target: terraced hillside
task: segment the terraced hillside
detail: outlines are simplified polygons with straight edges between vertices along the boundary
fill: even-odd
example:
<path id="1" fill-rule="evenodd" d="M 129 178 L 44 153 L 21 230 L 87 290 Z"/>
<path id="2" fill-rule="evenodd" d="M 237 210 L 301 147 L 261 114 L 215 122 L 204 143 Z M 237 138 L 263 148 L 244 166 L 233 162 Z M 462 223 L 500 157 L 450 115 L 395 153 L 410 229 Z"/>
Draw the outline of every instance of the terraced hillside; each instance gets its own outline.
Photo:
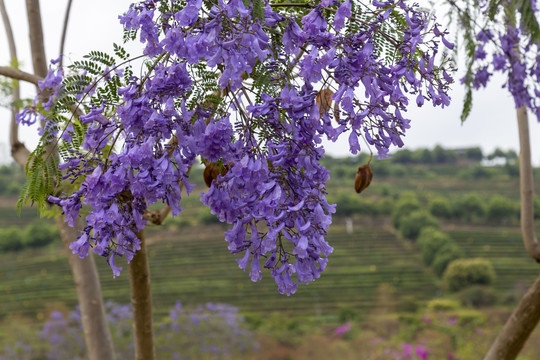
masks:
<path id="1" fill-rule="evenodd" d="M 237 305 L 245 312 L 291 311 L 313 316 L 324 315 L 344 305 L 366 310 L 372 308 L 378 287 L 384 283 L 392 285 L 399 296 L 413 295 L 420 299 L 428 299 L 435 295 L 437 289 L 434 276 L 425 271 L 414 248 L 399 240 L 390 231 L 373 228 L 364 228 L 351 236 L 347 234 L 340 228 L 334 228 L 327 240 L 336 248 L 328 267 L 321 279 L 308 286 L 302 286 L 295 295 L 288 297 L 278 294 L 272 278 L 265 274 L 262 282 L 252 284 L 247 273 L 242 272 L 226 249 L 221 226 L 213 226 L 205 228 L 193 228 L 178 232 L 155 232 L 149 250 L 155 308 L 158 313 L 180 300 L 186 303 L 221 302 Z M 61 249 L 33 250 L 16 255 L 4 254 L 0 256 L 0 313 L 35 315 L 47 308 L 47 303 L 64 303 L 69 306 L 75 305 L 76 297 L 66 260 Z M 129 302 L 127 273 L 115 280 L 102 258 L 97 259 L 99 265 L 105 297 L 118 302 Z"/>
<path id="2" fill-rule="evenodd" d="M 512 290 L 522 282 L 529 285 L 540 273 L 540 265 L 533 261 L 524 249 L 519 227 L 514 227 L 510 228 L 506 227 L 468 226 L 470 227 L 449 231 L 449 235 L 457 242 L 464 252 L 466 257 L 483 257 L 489 259 L 492 263 L 496 272 L 497 277 L 493 285 L 496 289 L 503 292 Z"/>

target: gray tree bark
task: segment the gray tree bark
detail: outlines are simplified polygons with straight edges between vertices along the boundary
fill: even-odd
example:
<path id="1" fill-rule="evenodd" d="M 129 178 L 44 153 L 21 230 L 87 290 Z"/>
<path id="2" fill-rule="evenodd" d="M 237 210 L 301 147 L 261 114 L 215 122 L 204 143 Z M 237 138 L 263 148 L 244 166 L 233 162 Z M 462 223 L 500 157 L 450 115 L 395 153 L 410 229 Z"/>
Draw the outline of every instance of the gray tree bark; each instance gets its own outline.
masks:
<path id="1" fill-rule="evenodd" d="M 77 220 L 75 227 L 69 227 L 64 221 L 63 217 L 57 217 L 56 220 L 72 272 L 77 291 L 77 295 L 80 309 L 85 341 L 87 349 L 88 356 L 90 360 L 115 360 L 115 355 L 112 340 L 107 321 L 102 298 L 102 293 L 96 266 L 93 255 L 90 253 L 86 258 L 82 259 L 73 253 L 69 248 L 70 243 L 79 235 L 79 231 L 83 229 L 84 225 L 82 219 Z"/>
<path id="2" fill-rule="evenodd" d="M 134 256 L 129 265 L 129 272 L 131 295 L 131 300 L 133 315 L 133 335 L 135 347 L 135 360 L 155 360 L 156 358 L 153 334 L 152 299 L 150 285 L 150 275 L 144 230 L 136 234 L 141 241 L 141 248 Z"/>
<path id="3" fill-rule="evenodd" d="M 520 301 L 486 354 L 483 360 L 512 360 L 516 359 L 530 335 L 537 325 L 540 319 L 540 276 Z M 520 155 L 519 159 L 520 169 L 521 226 L 524 245 L 528 252 L 536 261 L 540 261 L 540 250 L 534 227 L 534 187 L 530 148 L 530 136 L 529 131 L 527 109 L 524 107 L 517 109 L 517 116 L 520 146 Z"/>

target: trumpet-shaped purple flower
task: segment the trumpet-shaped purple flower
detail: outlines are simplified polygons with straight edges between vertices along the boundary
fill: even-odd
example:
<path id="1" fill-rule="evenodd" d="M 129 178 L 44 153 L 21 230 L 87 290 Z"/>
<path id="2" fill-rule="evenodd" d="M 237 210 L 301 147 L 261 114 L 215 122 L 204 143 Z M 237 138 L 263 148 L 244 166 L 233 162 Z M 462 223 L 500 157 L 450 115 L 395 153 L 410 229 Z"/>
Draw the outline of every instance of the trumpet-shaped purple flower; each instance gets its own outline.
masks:
<path id="1" fill-rule="evenodd" d="M 225 235 L 229 251 L 237 257 L 238 266 L 254 281 L 260 280 L 267 269 L 274 278 L 280 293 L 294 294 L 300 284 L 314 282 L 325 269 L 333 249 L 325 239 L 336 206 L 327 202 L 325 185 L 330 173 L 319 162 L 325 155 L 321 143 L 324 137 L 334 140 L 347 133 L 351 152 L 360 152 L 360 136 L 384 158 L 392 146 L 401 146 L 410 122 L 405 116 L 410 96 L 415 96 L 419 106 L 428 101 L 435 106 L 448 106 L 451 63 L 439 50 L 439 42 L 451 47 L 429 15 L 401 1 L 374 2 L 364 23 L 358 23 L 356 31 L 342 31 L 343 27 L 354 14 L 351 1 L 324 1 L 308 8 L 302 17 L 296 18 L 283 8 L 266 3 L 259 9 L 240 0 L 218 1 L 209 9 L 198 0 L 184 2 L 146 1 L 131 5 L 120 21 L 130 36 L 138 36 L 147 58 L 141 74 L 135 75 L 129 66 L 109 64 L 98 74 L 90 74 L 73 98 L 82 102 L 87 113 L 68 125 L 58 115 L 63 103 L 54 100 L 71 91 L 74 78 L 67 78 L 42 113 L 38 106 L 27 109 L 18 117 L 24 122 L 32 122 L 37 116 L 50 120 L 51 129 L 70 127 L 64 139 L 68 148 L 60 168 L 75 186 L 74 192 L 49 197 L 49 201 L 61 207 L 70 226 L 80 217 L 83 204 L 89 210 L 84 231 L 70 248 L 80 256 L 86 256 L 90 250 L 105 257 L 116 276 L 120 274 L 122 257 L 129 262 L 141 245 L 137 235 L 149 222 L 148 207 L 157 202 L 168 204 L 174 217 L 182 212 L 180 183 L 190 192 L 193 188 L 188 175 L 198 156 L 208 165 L 219 166 L 220 172 L 200 199 L 220 221 L 231 224 Z M 322 85 L 333 89 L 333 111 L 322 109 L 317 101 Z M 406 22 L 387 34 L 388 19 L 398 12 Z M 57 89 L 58 71 L 45 82 Z M 380 45 L 380 34 L 386 34 L 386 47 Z M 326 16 L 333 10 L 333 21 Z"/>

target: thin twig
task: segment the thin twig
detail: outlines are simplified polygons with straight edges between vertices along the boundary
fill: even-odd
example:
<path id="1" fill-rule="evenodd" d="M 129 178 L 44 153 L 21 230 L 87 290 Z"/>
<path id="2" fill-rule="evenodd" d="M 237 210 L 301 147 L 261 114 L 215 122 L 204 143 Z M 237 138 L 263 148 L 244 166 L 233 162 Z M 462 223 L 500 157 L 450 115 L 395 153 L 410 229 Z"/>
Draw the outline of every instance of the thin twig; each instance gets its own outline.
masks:
<path id="1" fill-rule="evenodd" d="M 59 64 L 60 69 L 63 65 L 64 51 L 64 47 L 66 38 L 67 30 L 69 19 L 72 2 L 72 0 L 68 0 L 68 2 L 65 14 L 63 28 L 60 45 L 59 54 L 61 56 Z"/>

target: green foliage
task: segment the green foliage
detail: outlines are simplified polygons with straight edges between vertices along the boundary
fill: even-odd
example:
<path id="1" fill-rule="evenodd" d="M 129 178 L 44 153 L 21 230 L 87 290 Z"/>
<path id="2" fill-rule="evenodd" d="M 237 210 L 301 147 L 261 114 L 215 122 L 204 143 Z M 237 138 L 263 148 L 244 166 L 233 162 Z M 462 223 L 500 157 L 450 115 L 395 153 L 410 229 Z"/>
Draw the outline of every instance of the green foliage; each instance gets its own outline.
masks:
<path id="1" fill-rule="evenodd" d="M 392 211 L 392 220 L 393 226 L 397 229 L 399 229 L 400 224 L 403 217 L 407 215 L 416 210 L 422 209 L 422 206 L 414 193 L 403 193 L 400 197 L 396 203 Z"/>
<path id="2" fill-rule="evenodd" d="M 420 251 L 422 255 L 422 259 L 427 266 L 431 266 L 433 262 L 435 257 L 440 249 L 444 246 L 452 243 L 452 239 L 445 233 L 434 227 L 424 227 L 421 231 L 417 240 L 417 244 Z"/>
<path id="3" fill-rule="evenodd" d="M 41 221 L 36 221 L 27 227 L 24 232 L 23 243 L 23 247 L 41 247 L 49 244 L 56 240 L 60 237 L 57 227 L 52 224 Z"/>
<path id="4" fill-rule="evenodd" d="M 494 173 L 493 169 L 485 167 L 481 165 L 474 165 L 474 166 L 463 169 L 459 171 L 458 176 L 463 179 L 467 180 L 471 180 L 488 179 L 493 177 Z"/>
<path id="5" fill-rule="evenodd" d="M 466 158 L 473 161 L 481 161 L 483 158 L 483 154 L 481 148 L 477 147 L 474 147 L 466 149 L 465 154 Z"/>
<path id="6" fill-rule="evenodd" d="M 458 296 L 460 300 L 462 305 L 469 307 L 479 308 L 483 307 L 492 306 L 497 302 L 497 293 L 491 287 L 478 285 L 474 285 L 464 289 L 459 292 Z"/>
<path id="7" fill-rule="evenodd" d="M 17 205 L 19 213 L 23 204 L 27 204 L 30 200 L 32 205 L 36 203 L 39 211 L 45 211 L 47 206 L 47 200 L 61 180 L 61 174 L 58 168 L 58 158 L 48 152 L 47 147 L 41 142 L 31 154 L 28 161 L 26 169 L 26 182 L 21 191 Z"/>
<path id="8" fill-rule="evenodd" d="M 450 291 L 458 291 L 472 285 L 491 285 L 495 279 L 495 272 L 493 266 L 489 260 L 481 258 L 473 258 L 469 259 L 458 259 L 449 264 L 444 274 L 443 279 Z"/>
<path id="9" fill-rule="evenodd" d="M 437 298 L 430 300 L 427 304 L 427 309 L 431 311 L 438 312 L 453 311 L 459 309 L 460 306 L 459 303 L 454 300 L 441 298 Z"/>
<path id="10" fill-rule="evenodd" d="M 451 242 L 445 244 L 439 248 L 433 260 L 432 266 L 433 270 L 437 276 L 442 277 L 448 265 L 455 260 L 463 257 L 464 256 L 463 252 L 459 246 L 455 242 Z"/>
<path id="11" fill-rule="evenodd" d="M 23 249 L 23 234 L 21 230 L 17 228 L 12 226 L 4 229 L 0 229 L 0 251 L 4 252 L 11 251 L 17 251 Z"/>
<path id="12" fill-rule="evenodd" d="M 439 218 L 448 219 L 452 219 L 452 208 L 450 202 L 446 198 L 442 197 L 436 197 L 429 202 L 429 209 L 430 213 Z"/>
<path id="13" fill-rule="evenodd" d="M 360 312 L 358 310 L 351 306 L 343 305 L 345 306 L 340 306 L 338 309 L 337 316 L 338 322 L 343 323 L 350 321 L 355 321 L 360 320 L 361 316 Z"/>
<path id="14" fill-rule="evenodd" d="M 453 205 L 453 210 L 454 214 L 457 218 L 462 219 L 468 221 L 475 221 L 484 217 L 486 213 L 485 202 L 481 199 L 479 195 L 475 193 L 470 193 L 458 199 Z"/>
<path id="15" fill-rule="evenodd" d="M 406 238 L 415 240 L 417 239 L 422 229 L 426 227 L 438 227 L 439 223 L 435 217 L 434 217 L 428 212 L 422 209 L 416 210 L 401 217 L 399 223 L 398 229 L 402 235 Z"/>
<path id="16" fill-rule="evenodd" d="M 494 195 L 491 199 L 488 205 L 487 217 L 489 221 L 507 221 L 519 218 L 519 204 L 507 198 L 500 195 Z"/>
<path id="17" fill-rule="evenodd" d="M 24 248 L 28 248 L 41 247 L 47 245 L 55 240 L 59 238 L 59 233 L 55 226 L 51 224 L 46 224 L 38 220 L 23 229 L 18 227 L 12 226 L 6 228 L 0 229 L 0 251 L 5 252 L 22 250 Z"/>
<path id="18" fill-rule="evenodd" d="M 392 162 L 395 163 L 402 164 L 406 164 L 413 163 L 413 154 L 410 150 L 404 149 L 403 150 L 397 151 L 391 158 Z"/>
<path id="19" fill-rule="evenodd" d="M 351 191 L 348 195 L 348 193 L 341 193 L 338 197 L 336 201 L 337 205 L 336 212 L 336 216 L 351 216 L 355 214 L 359 214 L 364 215 L 375 217 L 379 214 L 379 206 L 378 202 L 374 200 L 369 198 L 361 197 Z"/>
<path id="20" fill-rule="evenodd" d="M 414 151 L 413 157 L 417 163 L 424 164 L 429 164 L 433 163 L 434 159 L 432 152 L 428 149 L 421 149 Z"/>
<path id="21" fill-rule="evenodd" d="M 420 307 L 418 302 L 414 296 L 402 296 L 397 304 L 397 310 L 398 312 L 409 313 L 416 313 L 419 309 Z"/>
<path id="22" fill-rule="evenodd" d="M 455 163 L 456 160 L 456 156 L 454 152 L 447 150 L 446 150 L 439 145 L 436 145 L 432 152 L 433 154 L 433 159 L 435 163 L 440 164 L 450 164 Z"/>

